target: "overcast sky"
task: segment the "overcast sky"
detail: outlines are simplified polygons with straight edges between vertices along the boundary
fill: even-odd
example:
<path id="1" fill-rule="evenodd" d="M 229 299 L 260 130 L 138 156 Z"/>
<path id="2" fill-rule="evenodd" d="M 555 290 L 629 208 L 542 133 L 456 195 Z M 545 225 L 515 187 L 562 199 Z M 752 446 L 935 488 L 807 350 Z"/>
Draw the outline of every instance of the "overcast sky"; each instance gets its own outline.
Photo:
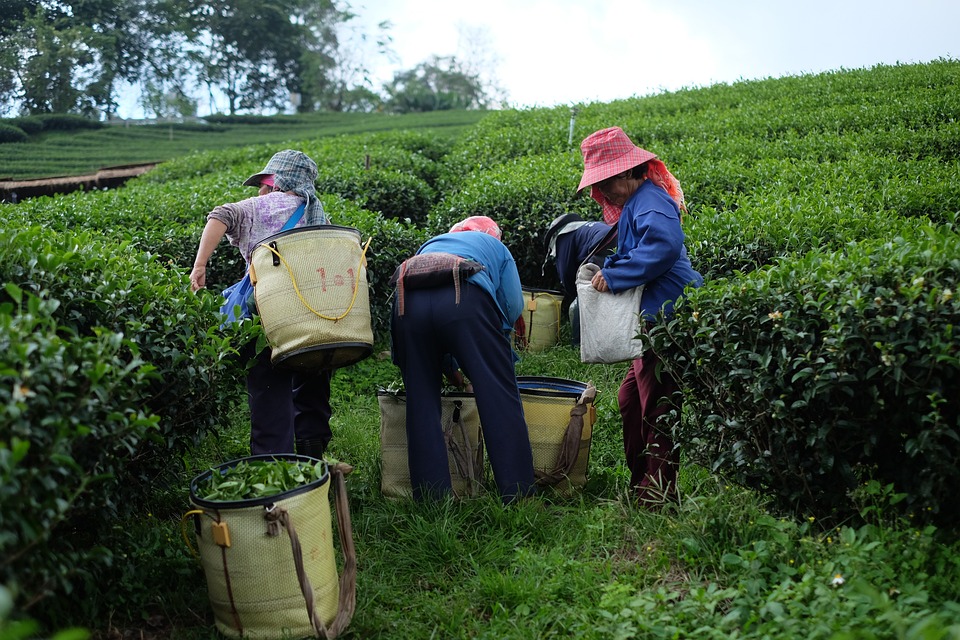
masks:
<path id="1" fill-rule="evenodd" d="M 410 69 L 434 56 L 455 56 L 488 71 L 488 78 L 504 91 L 508 106 L 517 108 L 599 102 L 722 83 L 871 67 L 879 64 L 922 63 L 944 58 L 960 61 L 960 0 L 477 0 L 349 0 L 358 17 L 349 24 L 357 31 L 373 36 L 379 23 L 389 20 L 394 60 L 357 52 L 357 60 L 370 67 L 375 91 L 396 72 Z M 121 97 L 118 113 L 121 117 L 143 117 L 132 88 Z M 218 104 L 200 103 L 199 116 L 227 109 L 224 99 Z"/>
<path id="2" fill-rule="evenodd" d="M 548 106 L 617 99 L 724 82 L 869 67 L 879 64 L 928 62 L 940 58 L 960 59 L 960 0 L 790 0 L 473 0 L 353 0 L 354 10 L 370 25 L 389 19 L 397 63 L 378 68 L 379 80 L 390 80 L 393 71 L 411 68 L 433 55 L 461 54 L 470 49 L 465 40 L 483 41 L 495 78 L 507 93 L 510 106 Z"/>

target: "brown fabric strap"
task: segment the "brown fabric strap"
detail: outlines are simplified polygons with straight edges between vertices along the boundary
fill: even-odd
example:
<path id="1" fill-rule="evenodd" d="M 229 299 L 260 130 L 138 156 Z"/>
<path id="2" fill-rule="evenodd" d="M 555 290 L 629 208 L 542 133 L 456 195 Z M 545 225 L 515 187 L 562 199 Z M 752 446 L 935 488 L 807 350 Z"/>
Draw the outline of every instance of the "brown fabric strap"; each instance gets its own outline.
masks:
<path id="1" fill-rule="evenodd" d="M 287 531 L 291 546 L 292 554 L 301 591 L 304 598 L 308 616 L 314 629 L 324 638 L 328 637 L 322 621 L 316 610 L 314 594 L 309 578 L 306 573 L 303 561 L 303 554 L 301 545 L 293 523 L 287 510 L 281 507 L 274 507 L 266 511 L 264 516 L 268 523 L 268 532 L 271 525 L 280 525 Z"/>
<path id="2" fill-rule="evenodd" d="M 244 631 L 243 625 L 235 602 L 227 560 L 226 545 L 220 545 L 221 559 L 224 575 L 225 585 L 230 606 L 235 629 L 242 635 Z M 220 512 L 216 511 L 216 522 L 222 522 Z"/>
<path id="3" fill-rule="evenodd" d="M 480 480 L 479 471 L 482 467 L 483 449 L 482 434 L 479 435 L 478 448 L 473 451 L 467 430 L 461 416 L 462 401 L 454 401 L 455 407 L 450 423 L 444 428 L 443 432 L 445 443 L 453 458 L 459 474 L 468 480 L 468 492 L 469 496 L 475 496 Z M 454 438 L 454 429 L 458 430 L 463 442 L 462 448 Z"/>
<path id="4" fill-rule="evenodd" d="M 338 461 L 332 468 L 338 529 L 342 553 L 344 557 L 344 566 L 340 577 L 338 611 L 325 637 L 329 639 L 335 638 L 345 631 L 355 613 L 356 595 L 356 579 L 357 563 L 345 476 L 354 471 L 352 466 Z"/>
<path id="5" fill-rule="evenodd" d="M 400 265 L 399 274 L 396 285 L 397 289 L 397 310 L 399 316 L 403 316 L 405 311 L 405 281 L 408 275 L 419 275 L 449 271 L 455 288 L 455 303 L 460 304 L 461 280 L 460 265 L 466 261 L 463 257 L 447 253 L 437 252 L 435 253 L 419 254 L 407 259 Z"/>
<path id="6" fill-rule="evenodd" d="M 548 472 L 535 469 L 536 484 L 543 486 L 554 486 L 569 476 L 579 457 L 581 440 L 584 424 L 584 417 L 595 398 L 597 392 L 595 386 L 588 382 L 586 388 L 582 393 L 577 402 L 570 412 L 570 420 L 565 430 L 557 463 L 553 470 Z"/>
<path id="7" fill-rule="evenodd" d="M 344 477 L 352 471 L 352 466 L 342 463 L 337 463 L 331 466 L 331 476 L 334 490 L 338 529 L 342 552 L 344 556 L 344 567 L 339 580 L 339 590 L 338 611 L 329 628 L 325 626 L 316 609 L 313 589 L 305 570 L 301 545 L 289 513 L 283 508 L 268 508 L 264 516 L 268 523 L 268 535 L 276 535 L 280 525 L 286 530 L 289 537 L 298 580 L 310 621 L 319 637 L 331 640 L 339 636 L 346 628 L 351 620 L 355 610 L 356 572 L 356 555 L 353 539 L 348 500 Z"/>

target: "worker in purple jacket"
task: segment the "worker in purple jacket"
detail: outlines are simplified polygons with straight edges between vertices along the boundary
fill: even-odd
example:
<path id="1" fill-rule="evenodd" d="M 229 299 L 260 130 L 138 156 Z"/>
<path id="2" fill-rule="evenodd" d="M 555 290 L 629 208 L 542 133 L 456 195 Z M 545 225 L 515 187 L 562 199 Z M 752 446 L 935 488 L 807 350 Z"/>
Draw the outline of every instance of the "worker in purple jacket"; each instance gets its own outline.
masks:
<path id="1" fill-rule="evenodd" d="M 687 286 L 700 287 L 703 277 L 694 270 L 687 255 L 681 223 L 681 212 L 685 210 L 683 193 L 679 183 L 656 155 L 635 145 L 619 127 L 610 127 L 591 134 L 580 144 L 585 167 L 578 191 L 590 185 L 592 198 L 602 205 L 604 222 L 618 227 L 617 248 L 591 282 L 596 290 L 616 293 L 644 284 L 639 312 L 642 320 L 652 323 L 661 311 L 668 317 Z M 675 407 L 679 415 L 679 383 L 659 366 L 661 360 L 649 349 L 640 357 L 633 360 L 619 390 L 618 401 L 622 419 L 626 462 L 631 474 L 631 485 L 641 506 L 675 499 L 679 456 L 670 434 L 671 427 L 661 419 Z"/>

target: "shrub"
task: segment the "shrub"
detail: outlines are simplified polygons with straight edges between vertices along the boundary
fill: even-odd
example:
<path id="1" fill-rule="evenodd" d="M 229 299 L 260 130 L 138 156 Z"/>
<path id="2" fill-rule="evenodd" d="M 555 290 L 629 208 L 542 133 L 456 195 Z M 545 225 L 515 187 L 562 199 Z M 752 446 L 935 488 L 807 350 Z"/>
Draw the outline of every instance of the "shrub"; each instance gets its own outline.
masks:
<path id="1" fill-rule="evenodd" d="M 103 122 L 82 116 L 70 114 L 40 114 L 33 116 L 43 123 L 43 129 L 49 131 L 54 130 L 65 131 L 69 131 L 85 129 L 98 129 L 105 126 Z"/>
<path id="2" fill-rule="evenodd" d="M 13 336 L 4 356 L 17 359 L 1 370 L 21 383 L 3 387 L 30 398 L 24 409 L 7 403 L 7 412 L 24 423 L 12 435 L 36 448 L 13 442 L 0 450 L 9 465 L 27 456 L 56 454 L 38 470 L 37 489 L 46 492 L 30 500 L 58 508 L 38 517 L 59 521 L 59 527 L 94 564 L 110 565 L 111 529 L 103 530 L 112 519 L 147 509 L 155 494 L 179 480 L 184 455 L 208 434 L 222 428 L 239 389 L 243 366 L 232 360 L 233 346 L 258 336 L 258 325 L 244 323 L 219 331 L 219 297 L 191 294 L 182 275 L 158 265 L 154 257 L 90 233 L 60 234 L 34 227 L 5 233 L 0 241 L 0 279 L 10 284 L 0 295 Z M 79 566 L 76 573 L 60 569 L 76 565 L 58 554 L 65 548 L 57 541 L 48 552 L 25 541 L 15 578 L 21 583 L 65 593 L 97 578 L 96 570 Z M 49 480 L 57 474 L 81 472 L 91 477 L 85 483 L 109 479 L 98 491 L 77 502 L 75 477 L 57 484 Z M 19 298 L 32 294 L 46 302 L 27 306 L 29 317 L 21 318 Z M 59 575 L 61 580 L 44 587 L 47 576 Z M 38 529 L 32 533 L 40 540 L 50 532 Z M 35 319 L 36 309 L 46 313 L 42 322 Z M 47 592 L 24 594 L 27 600 Z M 14 330 L 22 326 L 21 340 Z"/>
<path id="3" fill-rule="evenodd" d="M 233 115 L 218 113 L 205 116 L 201 119 L 213 124 L 232 124 L 255 125 L 267 125 L 271 124 L 288 123 L 299 119 L 295 116 L 272 116 L 245 114 Z"/>
<path id="4" fill-rule="evenodd" d="M 408 220 L 419 223 L 425 222 L 435 196 L 433 189 L 425 182 L 417 177 L 400 171 L 381 169 L 349 169 L 343 166 L 335 166 L 330 169 L 324 168 L 318 177 L 316 184 L 318 192 L 333 194 L 352 201 L 364 208 L 380 213 L 387 218 Z"/>
<path id="5" fill-rule="evenodd" d="M 557 288 L 559 284 L 553 268 L 540 275 L 546 252 L 543 245 L 543 234 L 553 218 L 566 213 L 579 213 L 586 219 L 599 219 L 600 205 L 575 190 L 581 169 L 578 158 L 569 153 L 561 152 L 556 154 L 526 157 L 499 165 L 489 170 L 478 171 L 464 180 L 460 189 L 450 194 L 433 209 L 428 226 L 433 233 L 444 232 L 455 222 L 472 215 L 486 215 L 497 221 L 503 231 L 503 241 L 511 251 L 519 269 L 521 280 L 526 286 L 542 288 Z"/>
<path id="6" fill-rule="evenodd" d="M 554 109 L 510 110 L 497 111 L 486 116 L 467 133 L 459 138 L 446 159 L 445 178 L 447 185 L 455 187 L 465 178 L 477 171 L 488 170 L 506 162 L 525 156 L 548 154 L 567 148 L 567 136 L 570 111 L 567 107 Z"/>
<path id="7" fill-rule="evenodd" d="M 24 142 L 28 139 L 28 135 L 21 129 L 10 124 L 0 123 L 0 143 L 17 142 Z"/>
<path id="8" fill-rule="evenodd" d="M 842 253 L 812 252 L 801 258 L 783 260 L 774 267 L 706 285 L 692 293 L 673 320 L 656 326 L 651 333 L 654 346 L 684 385 L 687 418 L 678 429 L 677 440 L 696 459 L 742 483 L 772 493 L 781 508 L 828 518 L 843 518 L 854 513 L 848 493 L 868 478 L 891 484 L 907 496 L 902 505 L 922 520 L 957 521 L 956 511 L 945 507 L 960 489 L 960 472 L 954 463 L 960 451 L 960 345 L 954 334 L 960 321 L 960 302 L 955 291 L 960 265 L 960 238 L 951 232 L 929 229 L 922 238 L 850 243 Z"/>
<path id="9" fill-rule="evenodd" d="M 810 198 L 788 193 L 760 193 L 742 197 L 736 210 L 719 211 L 709 207 L 701 207 L 684 217 L 684 228 L 692 262 L 706 279 L 728 277 L 738 271 L 747 272 L 773 264 L 779 259 L 791 255 L 801 255 L 809 251 L 839 249 L 850 242 L 872 238 L 885 238 L 896 232 L 903 236 L 914 236 L 922 220 L 905 219 L 891 212 L 868 213 L 854 203 L 834 202 L 826 198 Z"/>
<path id="10" fill-rule="evenodd" d="M 157 429 L 157 418 L 123 399 L 147 395 L 155 371 L 137 356 L 136 346 L 119 332 L 101 331 L 80 335 L 58 323 L 59 301 L 26 294 L 10 283 L 4 293 L 13 301 L 0 304 L 0 417 L 5 429 L 0 437 L 0 552 L 7 560 L 0 565 L 0 584 L 15 585 L 24 602 L 35 602 L 53 594 L 70 592 L 72 584 L 85 581 L 114 559 L 110 547 L 100 547 L 111 528 L 104 515 L 117 512 L 110 496 L 117 495 L 119 479 L 150 431 Z"/>
<path id="11" fill-rule="evenodd" d="M 44 128 L 43 120 L 36 116 L 22 116 L 18 117 L 0 120 L 0 124 L 5 124 L 19 128 L 29 135 L 34 135 L 40 133 Z"/>

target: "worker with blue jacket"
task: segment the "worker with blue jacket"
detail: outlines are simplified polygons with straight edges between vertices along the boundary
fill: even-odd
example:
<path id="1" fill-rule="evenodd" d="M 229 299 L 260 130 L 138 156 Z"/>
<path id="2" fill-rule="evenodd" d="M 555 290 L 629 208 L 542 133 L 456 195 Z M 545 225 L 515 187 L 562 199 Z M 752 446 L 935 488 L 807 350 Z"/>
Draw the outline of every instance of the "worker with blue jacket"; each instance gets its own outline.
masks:
<path id="1" fill-rule="evenodd" d="M 642 329 L 656 320 L 661 312 L 668 318 L 687 287 L 700 287 L 704 279 L 692 266 L 686 251 L 681 215 L 685 208 L 684 195 L 678 181 L 655 154 L 635 145 L 620 127 L 610 127 L 591 134 L 580 144 L 585 167 L 578 190 L 591 186 L 590 196 L 602 206 L 604 222 L 618 227 L 617 248 L 593 278 L 592 285 L 597 291 L 617 293 L 644 285 L 639 310 Z M 626 462 L 631 474 L 631 485 L 641 506 L 652 506 L 676 498 L 679 453 L 672 440 L 670 426 L 665 419 L 673 409 L 680 415 L 680 384 L 664 369 L 658 355 L 649 348 L 642 356 L 633 360 L 618 392 L 618 402 L 622 419 Z M 590 318 L 594 322 L 602 324 L 604 318 Z"/>
<path id="2" fill-rule="evenodd" d="M 616 247 L 617 232 L 615 227 L 600 221 L 586 221 L 577 213 L 569 213 L 556 217 L 547 228 L 544 241 L 547 254 L 543 268 L 552 257 L 555 261 L 555 265 L 571 327 L 571 345 L 577 347 L 580 343 L 580 322 L 577 298 L 576 275 L 580 266 L 587 262 L 602 266 L 605 259 Z"/>
<path id="3" fill-rule="evenodd" d="M 434 270 L 444 283 L 418 287 L 411 277 L 398 280 L 391 325 L 393 362 L 400 368 L 407 398 L 406 417 L 409 468 L 414 498 L 441 497 L 452 493 L 447 451 L 441 424 L 441 391 L 445 362 L 451 355 L 472 384 L 483 432 L 483 437 L 497 486 L 504 503 L 535 493 L 532 451 L 514 368 L 516 359 L 511 342 L 511 331 L 524 306 L 520 278 L 512 255 L 500 239 L 502 233 L 494 221 L 484 216 L 473 216 L 453 226 L 450 231 L 425 242 L 410 261 L 410 273 Z M 453 276 L 451 268 L 466 259 L 480 269 Z"/>

